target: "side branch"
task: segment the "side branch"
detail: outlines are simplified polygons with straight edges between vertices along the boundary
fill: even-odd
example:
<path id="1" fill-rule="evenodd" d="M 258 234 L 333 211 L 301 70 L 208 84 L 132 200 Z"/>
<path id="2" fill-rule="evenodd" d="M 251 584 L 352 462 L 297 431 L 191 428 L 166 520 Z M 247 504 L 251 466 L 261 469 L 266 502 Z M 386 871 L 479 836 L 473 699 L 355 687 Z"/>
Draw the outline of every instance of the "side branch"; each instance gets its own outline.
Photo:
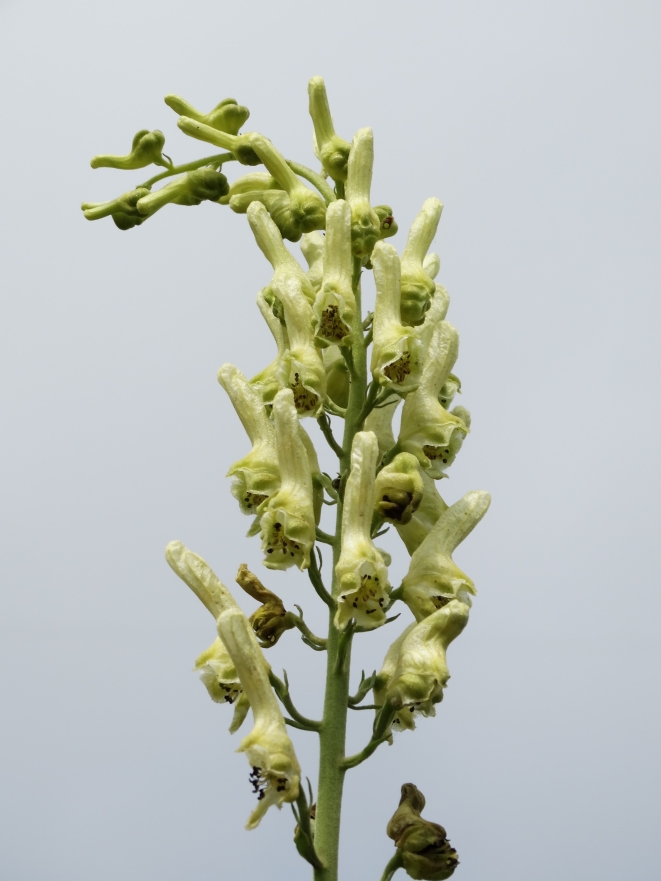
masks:
<path id="1" fill-rule="evenodd" d="M 395 709 L 387 700 L 377 715 L 375 720 L 372 738 L 368 743 L 363 750 L 345 759 L 342 763 L 341 767 L 345 770 L 356 767 L 372 755 L 381 744 L 390 740 L 390 726 L 396 713 Z"/>
<path id="2" fill-rule="evenodd" d="M 336 200 L 335 194 L 324 178 L 309 168 L 301 164 L 291 160 L 287 160 L 287 164 L 293 172 L 314 185 L 323 197 L 327 205 Z"/>
<path id="3" fill-rule="evenodd" d="M 333 434 L 330 420 L 327 414 L 323 413 L 318 419 L 318 424 L 324 436 L 330 447 L 339 459 L 344 456 L 344 451 L 341 445 L 336 440 Z"/>
<path id="4" fill-rule="evenodd" d="M 294 705 L 290 695 L 287 674 L 283 670 L 284 682 L 271 670 L 269 673 L 269 679 L 277 696 L 291 716 L 290 724 L 295 723 L 294 727 L 298 727 L 303 730 L 316 731 L 321 731 L 321 722 L 309 719 L 298 712 Z"/>
<path id="5" fill-rule="evenodd" d="M 325 588 L 317 561 L 316 557 L 313 552 L 310 561 L 310 565 L 308 569 L 308 576 L 318 595 L 331 610 L 335 609 L 336 605 L 335 601 Z"/>

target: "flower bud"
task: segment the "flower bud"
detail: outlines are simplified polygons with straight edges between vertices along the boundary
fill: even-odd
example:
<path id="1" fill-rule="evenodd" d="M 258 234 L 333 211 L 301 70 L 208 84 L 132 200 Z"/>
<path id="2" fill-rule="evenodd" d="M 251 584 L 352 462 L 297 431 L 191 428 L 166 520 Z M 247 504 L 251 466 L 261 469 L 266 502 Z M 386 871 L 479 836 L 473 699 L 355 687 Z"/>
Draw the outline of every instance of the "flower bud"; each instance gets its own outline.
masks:
<path id="1" fill-rule="evenodd" d="M 308 265 L 308 269 L 307 274 L 314 291 L 318 292 L 322 285 L 324 268 L 324 256 L 325 238 L 318 232 L 314 231 L 303 235 L 300 245 L 301 250 Z"/>
<path id="2" fill-rule="evenodd" d="M 283 389 L 276 395 L 273 405 L 273 417 L 281 479 L 280 489 L 268 499 L 261 511 L 261 526 L 262 549 L 265 554 L 264 564 L 270 569 L 287 569 L 296 564 L 300 570 L 308 568 L 310 561 L 310 553 L 316 536 L 312 479 L 307 453 L 300 433 L 293 392 L 289 389 Z"/>
<path id="3" fill-rule="evenodd" d="M 314 305 L 314 323 L 318 344 L 323 346 L 334 345 L 351 346 L 353 339 L 353 324 L 356 306 L 352 283 L 351 214 L 348 203 L 339 199 L 328 207 L 326 234 L 323 255 L 323 275 L 321 287 L 317 294 Z"/>
<path id="4" fill-rule="evenodd" d="M 344 629 L 352 618 L 361 626 L 372 629 L 385 623 L 389 591 L 388 572 L 382 556 L 373 543 L 371 536 L 371 525 L 375 501 L 375 472 L 378 456 L 378 441 L 372 432 L 358 432 L 354 438 L 351 454 L 351 469 L 346 483 L 342 516 L 342 541 L 340 557 L 335 568 L 338 585 L 338 602 L 335 623 L 338 628 Z"/>
<path id="5" fill-rule="evenodd" d="M 284 158 L 274 146 L 271 141 L 260 134 L 254 132 L 250 137 L 250 144 L 268 170 L 289 196 L 293 223 L 297 226 L 301 233 L 306 233 L 325 228 L 326 220 L 326 206 L 320 195 L 306 187 L 291 169 Z"/>
<path id="6" fill-rule="evenodd" d="M 281 599 L 265 587 L 257 577 L 249 571 L 246 564 L 241 564 L 236 577 L 236 581 L 242 589 L 262 605 L 250 616 L 249 621 L 263 649 L 275 645 L 285 631 L 291 629 L 295 626 L 287 612 Z"/>
<path id="7" fill-rule="evenodd" d="M 408 572 L 402 583 L 402 597 L 419 622 L 456 598 L 470 606 L 470 594 L 476 593 L 473 581 L 452 561 L 452 553 L 459 543 L 465 539 L 485 515 L 491 499 L 487 492 L 475 491 L 468 493 L 440 515 L 431 529 L 412 555 Z"/>
<path id="8" fill-rule="evenodd" d="M 95 155 L 90 162 L 91 168 L 107 167 L 126 170 L 136 170 L 152 164 L 168 167 L 168 163 L 163 159 L 162 152 L 165 142 L 165 137 L 161 131 L 140 130 L 133 138 L 131 152 L 126 156 L 104 155 Z"/>
<path id="9" fill-rule="evenodd" d="M 229 186 L 225 175 L 209 167 L 205 167 L 187 173 L 174 179 L 159 190 L 149 193 L 141 198 L 137 204 L 138 210 L 144 214 L 152 214 L 168 203 L 172 203 L 185 206 L 197 206 L 204 200 L 215 201 L 228 192 Z"/>
<path id="10" fill-rule="evenodd" d="M 445 471 L 452 463 L 469 429 L 461 419 L 447 412 L 438 401 L 441 389 L 449 376 L 458 354 L 458 335 L 456 329 L 446 321 L 436 323 L 418 388 L 407 396 L 403 409 L 399 441 L 402 450 L 413 454 L 435 480 L 445 476 Z"/>
<path id="11" fill-rule="evenodd" d="M 150 190 L 144 187 L 139 187 L 105 203 L 85 203 L 81 205 L 85 218 L 89 220 L 95 220 L 111 216 L 116 226 L 123 231 L 142 224 L 148 217 L 137 209 L 137 202 L 149 194 Z"/>
<path id="12" fill-rule="evenodd" d="M 241 164 L 249 166 L 259 165 L 262 161 L 253 148 L 251 141 L 251 133 L 244 133 L 240 135 L 230 134 L 216 129 L 206 124 L 197 121 L 185 115 L 179 118 L 177 125 L 184 133 L 196 139 L 213 144 L 231 152 Z"/>
<path id="13" fill-rule="evenodd" d="M 218 372 L 218 380 L 227 393 L 253 446 L 251 452 L 240 460 L 232 464 L 227 475 L 232 478 L 231 492 L 237 500 L 243 513 L 248 514 L 257 514 L 264 502 L 277 492 L 280 486 L 280 470 L 274 429 L 266 413 L 262 399 L 258 391 L 234 365 L 224 364 Z"/>
<path id="14" fill-rule="evenodd" d="M 412 325 L 421 325 L 435 291 L 434 281 L 423 268 L 423 261 L 436 233 L 443 206 L 438 199 L 431 198 L 426 200 L 411 228 L 401 261 L 401 319 L 403 324 Z"/>
<path id="15" fill-rule="evenodd" d="M 426 804 L 424 795 L 411 783 L 402 785 L 399 807 L 389 822 L 387 828 L 387 834 L 395 843 L 401 854 L 403 866 L 409 876 L 420 881 L 443 881 L 451 877 L 459 862 L 457 853 L 449 843 L 445 829 L 440 825 L 423 819 L 420 815 Z"/>
<path id="16" fill-rule="evenodd" d="M 321 163 L 326 173 L 336 182 L 347 181 L 347 166 L 350 149 L 350 144 L 338 136 L 335 131 L 329 107 L 325 84 L 321 77 L 315 76 L 308 83 L 309 109 L 314 128 L 314 152 Z"/>
<path id="17" fill-rule="evenodd" d="M 346 408 L 348 404 L 351 382 L 349 369 L 343 356 L 338 346 L 330 346 L 323 350 L 323 358 L 326 374 L 327 395 L 333 403 L 342 408 Z"/>
<path id="18" fill-rule="evenodd" d="M 386 466 L 377 474 L 375 487 L 376 491 L 376 500 L 375 511 L 384 520 L 389 522 L 405 524 L 409 522 L 420 504 L 423 493 L 423 484 L 417 459 L 409 453 L 400 453 Z"/>
<path id="19" fill-rule="evenodd" d="M 238 178 L 231 183 L 228 193 L 217 201 L 221 204 L 229 204 L 233 196 L 266 191 L 271 190 L 277 190 L 281 188 L 275 179 L 269 173 L 261 172 L 250 172 Z"/>
<path id="20" fill-rule="evenodd" d="M 291 202 L 286 192 L 279 189 L 272 190 L 262 190 L 246 192 L 232 196 L 229 203 L 232 210 L 238 213 L 246 213 L 249 206 L 254 202 L 261 202 L 266 208 L 270 216 L 278 228 L 283 238 L 295 242 L 299 240 L 302 234 L 300 228 L 294 221 L 291 206 Z"/>
<path id="21" fill-rule="evenodd" d="M 416 624 L 402 641 L 392 679 L 387 687 L 386 696 L 392 705 L 399 710 L 407 708 L 411 711 L 418 712 L 427 717 L 435 715 L 434 705 L 443 699 L 443 691 L 450 677 L 446 660 L 446 652 L 449 645 L 462 631 L 468 622 L 469 606 L 458 600 L 453 600 Z"/>
<path id="22" fill-rule="evenodd" d="M 165 103 L 179 115 L 191 118 L 195 121 L 206 125 L 219 131 L 233 135 L 237 135 L 240 129 L 251 115 L 248 108 L 237 104 L 235 99 L 229 98 L 222 101 L 212 110 L 208 114 L 203 114 L 178 95 L 171 94 L 164 97 Z"/>
<path id="23" fill-rule="evenodd" d="M 374 209 L 380 221 L 381 229 L 381 240 L 394 236 L 398 231 L 398 226 L 393 216 L 391 207 L 386 205 L 378 205 L 374 207 Z"/>
<path id="24" fill-rule="evenodd" d="M 351 233 L 353 255 L 364 261 L 369 259 L 375 244 L 381 237 L 382 231 L 380 218 L 369 202 L 374 158 L 373 134 L 371 128 L 365 128 L 358 131 L 353 139 L 349 156 L 346 189 L 346 197 L 351 209 Z"/>

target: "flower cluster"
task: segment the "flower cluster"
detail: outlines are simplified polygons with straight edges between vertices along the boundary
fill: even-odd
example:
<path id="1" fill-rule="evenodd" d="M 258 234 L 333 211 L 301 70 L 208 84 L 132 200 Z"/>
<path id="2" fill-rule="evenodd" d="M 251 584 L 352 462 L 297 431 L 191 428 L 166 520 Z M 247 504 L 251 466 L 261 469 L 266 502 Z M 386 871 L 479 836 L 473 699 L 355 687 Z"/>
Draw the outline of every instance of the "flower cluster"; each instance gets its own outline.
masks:
<path id="1" fill-rule="evenodd" d="M 94 156 L 91 167 L 136 170 L 151 164 L 165 169 L 112 201 L 82 205 L 87 220 L 110 217 L 122 231 L 139 226 L 166 205 L 195 206 L 207 202 L 244 217 L 267 264 L 256 304 L 275 342 L 275 356 L 250 379 L 234 364 L 223 364 L 217 375 L 248 437 L 244 455 L 230 466 L 231 491 L 242 513 L 253 517 L 247 536 L 258 537 L 269 579 L 294 566 L 305 573 L 330 612 L 328 637 L 314 636 L 299 614 L 287 611 L 282 599 L 241 564 L 236 580 L 242 589 L 261 605 L 249 618 L 204 561 L 176 541 L 167 546 L 167 562 L 214 616 L 217 636 L 194 664 L 213 702 L 233 704 L 232 732 L 238 729 L 251 708 L 255 726 L 238 748 L 249 757 L 251 785 L 259 800 L 247 826 L 255 827 L 270 805 L 297 802 L 296 847 L 312 865 L 328 867 L 327 881 L 337 878 L 337 776 L 366 758 L 395 731 L 414 730 L 416 716 L 433 717 L 449 680 L 447 649 L 467 625 L 475 583 L 453 562 L 452 553 L 484 516 L 491 500 L 487 492 L 471 491 L 449 506 L 438 491 L 470 431 L 470 413 L 462 406 L 450 408 L 462 385 L 453 371 L 459 352 L 459 332 L 446 319 L 450 296 L 436 280 L 441 259 L 430 250 L 443 209 L 438 198 L 426 198 L 411 227 L 401 255 L 388 240 L 399 231 L 390 204 L 372 204 L 374 137 L 371 128 L 361 128 L 350 140 L 337 135 L 323 79 L 313 76 L 307 91 L 319 172 L 286 158 L 263 133 L 241 131 L 251 113 L 234 99 L 225 99 L 206 114 L 176 94 L 165 97 L 184 134 L 222 149 L 221 153 L 178 166 L 165 153 L 162 131 L 138 131 L 127 156 Z M 421 819 L 424 797 L 409 783 L 387 831 L 397 846 L 399 864 L 414 878 L 448 878 L 458 863 L 441 827 Z M 295 628 L 309 648 L 329 653 L 324 720 L 316 722 L 301 715 L 292 703 L 288 681 L 275 675 L 263 655 Z M 356 698 L 348 697 L 350 645 L 354 635 L 385 626 L 399 617 L 388 612 L 399 601 L 411 619 L 390 646 L 379 673 L 363 680 Z M 320 777 L 317 805 L 308 802 L 299 784 L 301 772 L 286 725 L 319 732 L 323 747 L 334 738 L 335 764 Z M 346 709 L 357 706 L 372 688 L 377 711 L 372 738 L 362 754 L 343 759 Z M 374 541 L 392 525 L 411 558 L 401 586 L 391 584 L 391 556 Z M 338 460 L 336 478 L 322 471 L 308 427 L 319 428 Z M 374 313 L 362 314 L 361 278 L 373 270 L 376 293 Z M 331 585 L 323 583 L 320 544 L 332 546 Z M 335 532 L 325 532 L 321 520 L 324 504 L 335 511 Z M 233 164 L 250 167 L 230 181 L 225 172 Z M 290 248 L 298 241 L 304 263 Z"/>

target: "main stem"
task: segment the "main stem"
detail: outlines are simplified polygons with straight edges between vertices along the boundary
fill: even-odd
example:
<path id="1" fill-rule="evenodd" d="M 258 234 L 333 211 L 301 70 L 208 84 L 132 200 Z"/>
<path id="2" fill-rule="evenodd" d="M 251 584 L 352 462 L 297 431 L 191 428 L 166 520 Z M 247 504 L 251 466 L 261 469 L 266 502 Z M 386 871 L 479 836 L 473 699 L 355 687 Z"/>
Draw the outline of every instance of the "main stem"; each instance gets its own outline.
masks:
<path id="1" fill-rule="evenodd" d="M 324 868 L 314 870 L 314 881 L 337 881 L 342 797 L 345 771 L 342 767 L 342 761 L 345 757 L 345 746 L 350 674 L 351 635 L 338 630 L 334 623 L 334 611 L 330 610 L 327 648 L 327 672 L 323 719 L 320 734 L 320 760 L 314 845 Z M 366 349 L 362 326 L 360 281 L 361 263 L 355 259 L 353 284 L 356 306 L 352 352 L 354 370 L 351 377 L 350 395 L 346 413 L 343 441 L 343 454 L 339 461 L 342 480 L 341 498 L 350 466 L 350 454 L 355 433 L 362 429 L 359 419 L 365 401 L 367 382 Z M 337 599 L 339 588 L 334 572 L 341 552 L 342 530 L 342 501 L 337 504 L 336 532 L 333 547 L 333 571 L 332 596 Z"/>

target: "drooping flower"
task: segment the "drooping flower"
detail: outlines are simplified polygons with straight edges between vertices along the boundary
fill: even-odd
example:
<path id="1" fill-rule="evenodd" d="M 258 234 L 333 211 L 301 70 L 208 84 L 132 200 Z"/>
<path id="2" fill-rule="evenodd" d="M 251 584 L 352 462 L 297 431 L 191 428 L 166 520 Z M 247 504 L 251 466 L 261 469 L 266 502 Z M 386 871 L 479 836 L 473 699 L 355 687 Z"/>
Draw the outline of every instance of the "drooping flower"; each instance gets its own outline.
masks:
<path id="1" fill-rule="evenodd" d="M 326 220 L 326 204 L 319 194 L 313 191 L 303 184 L 301 180 L 291 169 L 284 158 L 269 139 L 258 133 L 253 133 L 250 138 L 250 144 L 268 170 L 286 192 L 290 201 L 292 219 L 302 234 L 325 228 Z"/>
<path id="2" fill-rule="evenodd" d="M 462 631 L 468 622 L 469 608 L 465 603 L 455 599 L 416 624 L 407 634 L 400 647 L 394 672 L 386 691 L 386 697 L 398 711 L 413 710 L 427 717 L 435 715 L 434 705 L 442 700 L 444 690 L 450 677 L 446 660 L 446 652 L 449 645 Z"/>
<path id="3" fill-rule="evenodd" d="M 326 392 L 326 374 L 320 350 L 315 344 L 313 325 L 313 311 L 305 297 L 298 277 L 288 277 L 272 285 L 273 291 L 283 305 L 285 320 L 289 342 L 289 347 L 280 362 L 279 375 L 281 387 L 290 388 L 293 392 L 296 409 L 300 416 L 311 416 L 316 418 L 322 410 Z"/>
<path id="4" fill-rule="evenodd" d="M 373 688 L 374 703 L 378 713 L 379 709 L 385 704 L 387 697 L 387 690 L 395 671 L 401 645 L 417 623 L 412 622 L 389 647 L 380 671 L 376 677 Z M 392 743 L 392 731 L 411 730 L 415 729 L 415 711 L 411 711 L 407 708 L 402 708 L 395 714 L 389 730 L 386 732 L 389 742 Z"/>
<path id="5" fill-rule="evenodd" d="M 315 154 L 321 163 L 326 173 L 336 182 L 347 181 L 347 164 L 351 145 L 336 134 L 329 106 L 325 84 L 321 77 L 315 76 L 308 83 L 309 109 L 314 128 L 314 134 L 313 145 Z"/>
<path id="6" fill-rule="evenodd" d="M 432 334 L 423 371 L 417 389 L 407 396 L 403 409 L 399 441 L 402 450 L 413 454 L 435 480 L 445 476 L 445 471 L 452 463 L 468 432 L 468 427 L 461 419 L 447 412 L 438 401 L 440 391 L 450 374 L 458 353 L 458 335 L 456 329 L 445 320 L 437 323 Z"/>
<path id="7" fill-rule="evenodd" d="M 261 505 L 280 488 L 280 467 L 277 453 L 275 432 L 273 426 L 268 418 L 262 398 L 259 392 L 233 364 L 223 364 L 218 373 L 218 380 L 227 393 L 252 444 L 252 449 L 248 455 L 232 464 L 227 475 L 232 478 L 231 490 L 244 514 L 257 514 Z"/>
<path id="8" fill-rule="evenodd" d="M 425 201 L 419 214 L 413 222 L 401 260 L 401 320 L 404 325 L 420 325 L 435 293 L 435 285 L 433 280 L 425 270 L 423 263 L 437 230 L 443 206 L 437 198 L 430 198 Z"/>
<path id="9" fill-rule="evenodd" d="M 208 113 L 202 113 L 180 96 L 174 94 L 168 94 L 164 99 L 165 103 L 178 114 L 222 132 L 235 136 L 250 116 L 249 108 L 238 104 L 235 99 L 229 98 L 222 101 Z"/>
<path id="10" fill-rule="evenodd" d="M 339 345 L 350 346 L 353 340 L 353 325 L 356 307 L 355 298 L 352 286 L 351 217 L 350 205 L 343 200 L 339 200 L 328 206 L 326 233 L 323 255 L 323 278 L 314 303 L 314 323 L 317 339 L 321 345 Z"/>
<path id="11" fill-rule="evenodd" d="M 378 442 L 373 432 L 358 432 L 354 438 L 351 454 L 351 469 L 346 483 L 342 516 L 342 549 L 335 571 L 338 582 L 338 603 L 335 621 L 337 628 L 344 629 L 352 618 L 361 626 L 372 629 L 385 623 L 389 592 L 388 571 L 381 554 L 374 545 L 371 536 L 371 525 L 375 501 L 375 472 L 378 459 Z"/>
<path id="12" fill-rule="evenodd" d="M 273 336 L 277 347 L 277 353 L 275 358 L 267 367 L 251 378 L 250 383 L 259 393 L 268 411 L 272 405 L 273 399 L 280 388 L 279 374 L 282 362 L 289 348 L 289 341 L 286 328 L 283 324 L 274 314 L 265 297 L 265 290 L 261 289 L 257 297 L 257 305 Z"/>
<path id="13" fill-rule="evenodd" d="M 348 173 L 345 194 L 351 209 L 352 253 L 364 262 L 369 259 L 375 244 L 381 237 L 381 220 L 370 202 L 370 195 L 374 156 L 373 133 L 371 128 L 359 129 L 353 139 L 348 162 Z"/>
<path id="14" fill-rule="evenodd" d="M 260 526 L 261 530 L 262 548 L 265 554 L 264 564 L 270 569 L 287 569 L 296 564 L 301 571 L 309 566 L 311 549 L 314 543 L 316 527 L 315 521 L 312 478 L 307 453 L 300 432 L 293 391 L 284 388 L 276 396 L 273 403 L 273 412 L 278 460 L 280 465 L 281 483 L 279 490 L 262 505 Z"/>
<path id="15" fill-rule="evenodd" d="M 469 607 L 471 594 L 476 594 L 473 582 L 452 560 L 452 552 L 470 533 L 485 515 L 491 500 L 489 493 L 482 491 L 472 491 L 443 512 L 412 555 L 408 572 L 402 583 L 402 597 L 419 622 L 456 598 Z"/>
<path id="16" fill-rule="evenodd" d="M 308 277 L 298 262 L 288 250 L 284 244 L 280 231 L 269 215 L 265 206 L 256 200 L 251 203 L 247 210 L 248 220 L 259 247 L 275 271 L 270 286 L 271 290 L 292 276 L 301 282 L 301 288 L 310 305 L 315 302 L 315 293 Z M 278 310 L 274 306 L 273 299 L 276 295 L 265 290 L 266 300 L 278 315 Z"/>
<path id="17" fill-rule="evenodd" d="M 386 466 L 377 475 L 375 484 L 376 498 L 375 510 L 379 517 L 388 522 L 405 524 L 409 522 L 421 502 L 424 488 L 417 459 L 409 453 L 400 453 Z"/>
<path id="18" fill-rule="evenodd" d="M 387 834 L 393 840 L 400 853 L 404 869 L 411 878 L 432 881 L 445 881 L 451 877 L 459 863 L 458 855 L 448 840 L 446 830 L 440 825 L 421 818 L 421 813 L 426 803 L 424 796 L 412 783 L 402 785 L 399 806 L 387 826 Z"/>
<path id="19" fill-rule="evenodd" d="M 165 143 L 165 137 L 161 131 L 139 130 L 134 137 L 130 154 L 123 156 L 104 154 L 94 156 L 90 162 L 91 168 L 107 167 L 126 170 L 136 170 L 152 164 L 168 167 L 168 164 L 161 154 Z"/>

